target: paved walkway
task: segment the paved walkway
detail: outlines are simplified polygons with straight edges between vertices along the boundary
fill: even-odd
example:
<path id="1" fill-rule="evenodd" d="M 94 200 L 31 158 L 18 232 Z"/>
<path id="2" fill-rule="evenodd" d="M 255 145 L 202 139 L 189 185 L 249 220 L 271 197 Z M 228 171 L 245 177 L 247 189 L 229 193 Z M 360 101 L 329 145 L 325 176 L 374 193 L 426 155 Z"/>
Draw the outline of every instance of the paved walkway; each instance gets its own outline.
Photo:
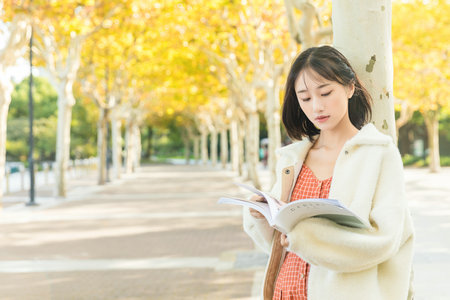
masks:
<path id="1" fill-rule="evenodd" d="M 120 180 L 105 186 L 96 186 L 94 177 L 86 176 L 71 183 L 67 200 L 52 199 L 50 188 L 40 188 L 37 199 L 38 207 L 26 207 L 17 201 L 27 202 L 24 193 L 6 197 L 4 208 L 0 215 L 0 300 L 56 299 L 256 299 L 258 291 L 266 256 L 255 250 L 249 239 L 242 231 L 240 207 L 215 204 L 222 194 L 234 194 L 242 192 L 231 183 L 236 179 L 233 173 L 209 167 L 174 165 L 155 165 L 141 168 L 138 173 L 125 176 Z M 445 169 L 442 174 L 436 175 L 421 169 L 407 169 L 407 187 L 417 231 L 416 256 L 417 300 L 434 299 L 450 299 L 450 293 L 445 286 L 450 276 L 450 169 Z M 267 171 L 261 171 L 263 183 L 267 187 Z"/>

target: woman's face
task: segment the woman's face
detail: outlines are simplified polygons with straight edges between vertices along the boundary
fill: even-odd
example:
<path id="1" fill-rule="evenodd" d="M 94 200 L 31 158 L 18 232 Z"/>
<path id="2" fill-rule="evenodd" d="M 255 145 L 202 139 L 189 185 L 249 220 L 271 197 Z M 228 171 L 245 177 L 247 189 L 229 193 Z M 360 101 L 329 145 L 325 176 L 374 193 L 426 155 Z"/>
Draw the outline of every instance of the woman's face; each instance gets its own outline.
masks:
<path id="1" fill-rule="evenodd" d="M 295 83 L 295 90 L 300 107 L 309 119 L 316 127 L 322 131 L 327 130 L 335 130 L 341 125 L 349 125 L 345 122 L 351 123 L 348 114 L 348 104 L 349 98 L 353 95 L 354 89 L 353 85 L 346 87 L 334 81 L 327 80 L 311 69 L 300 71 Z"/>

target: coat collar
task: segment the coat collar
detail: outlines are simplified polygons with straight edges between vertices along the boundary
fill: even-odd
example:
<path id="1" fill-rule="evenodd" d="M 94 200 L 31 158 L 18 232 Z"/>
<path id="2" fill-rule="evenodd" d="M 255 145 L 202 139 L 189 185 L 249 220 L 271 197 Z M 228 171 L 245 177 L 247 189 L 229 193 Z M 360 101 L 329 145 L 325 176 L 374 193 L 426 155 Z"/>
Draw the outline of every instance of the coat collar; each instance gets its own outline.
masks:
<path id="1" fill-rule="evenodd" d="M 378 145 L 382 146 L 387 145 L 393 142 L 391 137 L 380 132 L 376 128 L 372 123 L 368 123 L 360 129 L 357 134 L 345 143 L 342 150 L 350 150 L 355 147 L 363 145 Z M 277 154 L 281 156 L 285 156 L 290 157 L 295 161 L 300 157 L 305 157 L 307 153 L 313 144 L 308 138 L 293 143 L 277 150 Z"/>

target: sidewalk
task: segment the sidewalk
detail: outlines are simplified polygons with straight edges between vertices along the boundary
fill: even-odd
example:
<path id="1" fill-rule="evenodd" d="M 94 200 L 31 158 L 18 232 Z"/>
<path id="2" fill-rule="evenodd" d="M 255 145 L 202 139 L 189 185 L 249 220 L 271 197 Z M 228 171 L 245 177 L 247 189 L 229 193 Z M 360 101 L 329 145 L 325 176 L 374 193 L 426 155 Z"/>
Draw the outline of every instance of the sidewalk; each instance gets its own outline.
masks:
<path id="1" fill-rule="evenodd" d="M 250 299 L 255 270 L 264 264 L 265 256 L 253 250 L 253 245 L 241 230 L 240 210 L 233 207 L 216 205 L 217 198 L 225 192 L 234 193 L 239 192 L 232 183 L 232 177 L 230 172 L 195 166 L 176 166 L 162 165 L 142 168 L 139 173 L 126 176 L 112 184 L 101 187 L 95 186 L 95 178 L 85 178 L 86 189 L 75 187 L 78 192 L 70 191 L 68 199 L 54 201 L 49 205 L 48 199 L 41 198 L 42 204 L 36 207 L 25 207 L 22 203 L 6 206 L 0 216 L 2 232 L 0 236 L 0 299 L 215 299 Z M 249 264 L 248 256 L 256 265 Z"/>
<path id="2" fill-rule="evenodd" d="M 63 299 L 257 299 L 258 291 L 266 256 L 256 250 L 241 228 L 241 208 L 216 204 L 217 199 L 224 194 L 242 193 L 232 182 L 237 179 L 232 172 L 209 167 L 177 165 L 155 165 L 142 168 L 136 173 L 104 186 L 97 186 L 95 178 L 87 176 L 71 183 L 67 200 L 53 200 L 49 189 L 40 189 L 36 201 L 42 205 L 31 207 L 9 201 L 0 214 L 1 234 L 0 239 L 0 300 Z M 435 299 L 450 299 L 450 293 L 446 287 L 450 272 L 450 237 L 449 233 L 450 199 L 450 169 L 446 168 L 442 174 L 435 175 L 421 169 L 406 169 L 407 187 L 417 233 L 415 266 L 417 295 L 416 300 Z M 263 186 L 268 186 L 268 171 L 261 171 Z"/>
<path id="3" fill-rule="evenodd" d="M 450 291 L 448 288 L 448 278 L 450 278 L 450 168 L 443 168 L 442 173 L 434 174 L 429 173 L 427 169 L 413 169 L 407 168 L 405 171 L 407 196 L 408 196 L 416 233 L 415 252 L 414 264 L 416 297 L 415 300 L 428 300 L 426 299 L 439 300 L 450 299 Z"/>

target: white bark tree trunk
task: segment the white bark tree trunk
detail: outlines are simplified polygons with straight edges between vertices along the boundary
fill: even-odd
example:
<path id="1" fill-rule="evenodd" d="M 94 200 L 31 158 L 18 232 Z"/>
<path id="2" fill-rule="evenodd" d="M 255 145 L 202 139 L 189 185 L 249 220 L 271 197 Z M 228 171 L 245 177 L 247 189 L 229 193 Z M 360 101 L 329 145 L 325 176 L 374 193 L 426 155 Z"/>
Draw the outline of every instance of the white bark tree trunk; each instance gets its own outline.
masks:
<path id="1" fill-rule="evenodd" d="M 127 120 L 125 132 L 125 150 L 126 154 L 125 159 L 125 171 L 128 175 L 129 174 L 133 172 L 133 152 L 134 154 L 135 143 L 133 131 L 133 122 L 129 120 Z"/>
<path id="2" fill-rule="evenodd" d="M 281 88 L 276 84 L 267 88 L 266 112 L 265 112 L 267 124 L 268 136 L 268 166 L 270 174 L 270 184 L 272 187 L 276 180 L 276 160 L 275 150 L 281 146 L 280 115 L 279 88 Z"/>
<path id="3" fill-rule="evenodd" d="M 249 178 L 257 189 L 261 188 L 258 172 L 259 160 L 259 116 L 257 112 L 253 112 L 248 115 L 247 129 L 246 142 L 246 155 L 247 161 L 246 161 L 248 173 Z"/>
<path id="4" fill-rule="evenodd" d="M 353 1 L 347 0 L 333 0 L 332 4 L 333 10 L 332 16 L 333 22 L 334 46 L 346 56 L 365 85 L 373 99 L 373 114 L 372 121 L 379 130 L 389 135 L 396 141 L 396 132 L 394 112 L 392 47 L 391 42 L 391 0 L 376 1 L 368 0 Z"/>
<path id="5" fill-rule="evenodd" d="M 213 127 L 210 132 L 211 139 L 210 142 L 211 160 L 212 165 L 214 168 L 217 164 L 218 160 L 218 135 L 217 131 L 215 127 Z"/>
<path id="6" fill-rule="evenodd" d="M 66 173 L 70 152 L 70 128 L 71 124 L 72 108 L 75 103 L 72 88 L 80 65 L 81 55 L 81 48 L 88 35 L 75 36 L 70 39 L 70 43 L 68 50 L 67 57 L 63 58 L 61 51 L 53 38 L 45 35 L 39 28 L 36 32 L 41 36 L 42 44 L 37 42 L 36 45 L 42 57 L 46 63 L 48 74 L 48 78 L 57 91 L 58 97 L 58 115 L 56 145 L 55 196 L 60 197 L 66 197 Z"/>
<path id="7" fill-rule="evenodd" d="M 75 103 L 72 89 L 73 83 L 77 75 L 81 60 L 81 53 L 82 47 L 86 39 L 91 35 L 102 28 L 104 21 L 114 14 L 118 7 L 108 12 L 104 19 L 90 31 L 83 34 L 77 34 L 71 31 L 70 35 L 62 38 L 63 45 L 59 44 L 54 35 L 55 31 L 51 29 L 53 25 L 48 20 L 40 22 L 40 27 L 34 27 L 35 31 L 41 38 L 34 43 L 41 57 L 45 62 L 50 81 L 57 90 L 58 94 L 58 122 L 56 148 L 56 155 L 55 188 L 57 197 L 66 197 L 66 171 L 70 153 L 70 129 L 72 108 Z"/>
<path id="8" fill-rule="evenodd" d="M 209 157 L 208 152 L 207 141 L 208 133 L 206 128 L 205 127 L 201 127 L 203 128 L 200 128 L 201 138 L 201 145 L 200 143 L 201 149 L 201 160 L 203 165 L 206 165 L 208 161 Z"/>
<path id="9" fill-rule="evenodd" d="M 72 93 L 72 87 L 73 81 L 69 79 L 61 81 L 61 82 L 57 89 L 58 97 L 58 116 L 57 125 L 56 148 L 56 162 L 55 175 L 56 189 L 55 193 L 57 197 L 66 197 L 67 190 L 66 183 L 66 173 L 68 169 L 68 164 L 70 157 L 70 131 L 72 112 L 72 108 L 75 103 L 75 99 Z"/>
<path id="10" fill-rule="evenodd" d="M 198 164 L 200 156 L 200 138 L 199 136 L 195 136 L 194 139 L 194 143 L 193 148 L 195 164 Z"/>
<path id="11" fill-rule="evenodd" d="M 142 149 L 141 136 L 141 132 L 140 128 L 136 122 L 133 125 L 133 132 L 134 144 L 135 146 L 133 150 L 133 171 L 135 171 L 140 167 L 141 163 L 141 155 Z"/>
<path id="12" fill-rule="evenodd" d="M 221 145 L 221 160 L 222 168 L 225 169 L 228 161 L 228 139 L 227 130 L 225 127 L 221 129 L 220 137 Z"/>
<path id="13" fill-rule="evenodd" d="M 428 139 L 429 159 L 429 171 L 435 173 L 441 171 L 440 163 L 439 140 L 439 119 L 438 112 L 434 111 L 429 111 L 423 114 L 427 130 Z"/>
<path id="14" fill-rule="evenodd" d="M 190 164 L 191 150 L 192 131 L 190 127 L 188 126 L 182 130 L 182 138 L 184 146 L 184 152 L 185 160 L 185 164 L 188 165 Z"/>
<path id="15" fill-rule="evenodd" d="M 295 42 L 302 45 L 302 50 L 306 49 L 319 44 L 322 39 L 330 37 L 332 32 L 332 29 L 328 27 L 321 27 L 321 22 L 319 14 L 314 4 L 314 1 L 308 0 L 285 0 L 285 5 L 289 31 L 292 38 Z M 294 12 L 294 7 L 302 12 L 301 16 L 298 21 Z M 319 26 L 316 30 L 314 27 L 314 19 L 318 19 Z"/>
<path id="16" fill-rule="evenodd" d="M 231 121 L 230 129 L 230 133 L 231 145 L 230 144 L 231 152 L 231 160 L 232 170 L 238 173 L 238 176 L 243 176 L 243 171 L 244 157 L 245 155 L 244 150 L 244 146 L 245 130 L 243 130 L 244 126 L 239 120 L 237 116 L 234 116 Z"/>
<path id="17" fill-rule="evenodd" d="M 107 178 L 107 145 L 108 141 L 107 138 L 108 132 L 107 128 L 108 120 L 108 108 L 100 108 L 100 114 L 98 122 L 97 135 L 97 146 L 98 168 L 98 184 L 103 186 L 106 182 Z"/>
<path id="18" fill-rule="evenodd" d="M 244 173 L 245 153 L 245 146 L 244 148 L 245 140 L 246 128 L 246 124 L 249 120 L 245 120 L 243 121 L 238 123 L 238 151 L 238 175 L 243 177 Z"/>
<path id="19" fill-rule="evenodd" d="M 7 89 L 8 87 L 8 82 L 12 87 L 12 85 L 8 77 L 7 82 L 3 82 L 3 79 L 0 79 L 0 182 L 3 182 L 5 171 L 6 152 L 7 130 L 7 117 L 10 103 L 11 99 L 11 91 Z M 4 196 L 3 195 L 3 188 L 1 184 L 0 189 L 0 197 Z"/>
<path id="20" fill-rule="evenodd" d="M 117 143 L 120 142 L 120 132 L 117 132 L 117 125 L 120 131 L 120 122 L 117 124 L 117 117 L 118 111 L 117 109 L 118 101 L 115 100 L 121 95 L 117 92 L 115 97 L 113 92 L 110 91 L 107 84 L 108 72 L 103 84 L 98 84 L 104 79 L 95 77 L 96 80 L 86 80 L 82 81 L 82 88 L 85 94 L 93 100 L 99 111 L 97 142 L 98 146 L 97 153 L 99 163 L 98 166 L 98 184 L 101 185 L 105 184 L 107 180 L 110 180 L 109 166 L 109 162 L 113 161 L 113 173 L 112 178 L 116 179 L 119 178 L 120 167 L 118 168 L 117 154 L 118 154 Z M 98 91 L 98 86 L 107 87 L 107 92 L 105 96 L 101 95 Z M 111 124 L 111 136 L 109 136 L 108 124 Z M 111 149 L 108 149 L 108 144 L 111 139 Z M 118 84 L 113 87 L 118 88 Z M 114 115 L 114 121 L 111 119 Z"/>
<path id="21" fill-rule="evenodd" d="M 6 151 L 7 129 L 7 116 L 11 99 L 11 94 L 14 88 L 7 70 L 9 67 L 15 64 L 18 58 L 22 56 L 26 49 L 27 44 L 30 39 L 31 33 L 31 28 L 29 20 L 27 16 L 23 14 L 17 14 L 13 19 L 9 25 L 9 32 L 10 34 L 4 46 L 0 51 L 0 183 L 3 182 L 5 171 Z M 0 184 L 0 197 L 3 197 L 3 189 Z"/>
<path id="22" fill-rule="evenodd" d="M 238 125 L 238 121 L 236 117 L 235 117 L 231 120 L 230 129 L 230 135 L 231 161 L 232 171 L 236 172 L 238 171 L 239 163 L 239 140 Z"/>
<path id="23" fill-rule="evenodd" d="M 111 128 L 111 137 L 112 159 L 113 168 L 112 177 L 114 179 L 118 179 L 121 177 L 122 167 L 122 146 L 121 125 L 121 121 L 117 117 L 114 111 L 111 115 L 111 122 L 110 120 Z"/>
<path id="24" fill-rule="evenodd" d="M 414 111 L 414 110 L 411 106 L 407 101 L 396 98 L 395 97 L 394 101 L 396 104 L 400 104 L 401 106 L 400 114 L 399 118 L 395 121 L 396 129 L 396 135 L 398 139 L 400 128 L 407 124 L 411 119 L 413 115 Z"/>
<path id="25" fill-rule="evenodd" d="M 191 142 L 189 138 L 189 137 L 185 136 L 183 140 L 184 140 L 184 148 L 185 160 L 185 164 L 188 165 L 190 164 L 191 146 L 190 147 Z"/>
<path id="26" fill-rule="evenodd" d="M 235 116 L 233 116 L 231 138 L 232 140 L 232 165 L 234 170 L 237 166 L 239 176 L 243 174 L 244 148 L 243 144 L 245 132 L 249 129 L 244 124 L 242 133 L 237 122 L 233 124 L 233 123 L 240 121 L 246 124 L 249 120 L 244 120 L 246 116 L 257 112 L 257 99 L 255 93 L 255 81 L 249 82 L 245 75 L 247 72 L 237 71 L 239 69 L 239 63 L 234 54 L 224 49 L 224 58 L 213 53 L 209 53 L 224 65 L 227 71 L 228 79 L 225 84 L 228 86 L 232 94 L 230 101 L 232 103 Z M 253 46 L 245 34 L 241 32 L 240 36 L 245 40 L 248 45 L 251 59 L 254 61 L 255 56 L 250 50 Z M 253 176 L 253 181 L 257 183 L 260 181 L 257 178 L 258 174 L 252 171 L 247 173 L 248 176 Z M 256 166 L 250 166 L 251 162 L 247 162 L 249 168 L 252 170 L 256 169 L 258 165 L 258 161 L 256 161 Z M 253 156 L 253 150 L 245 150 L 245 155 Z M 238 134 L 238 147 L 235 146 L 235 137 L 236 131 Z M 238 158 L 236 161 L 236 148 L 238 151 Z M 244 69 L 250 68 L 250 64 L 248 64 Z M 256 144 L 253 141 L 248 144 L 252 145 Z M 259 140 L 258 140 L 256 145 L 257 149 L 259 145 Z M 258 151 L 256 151 L 256 159 L 258 159 Z M 247 137 L 246 138 L 254 139 L 255 137 Z M 259 139 L 259 131 L 256 138 Z M 251 157 L 250 161 L 255 161 Z M 231 34 L 229 39 L 232 39 Z"/>

